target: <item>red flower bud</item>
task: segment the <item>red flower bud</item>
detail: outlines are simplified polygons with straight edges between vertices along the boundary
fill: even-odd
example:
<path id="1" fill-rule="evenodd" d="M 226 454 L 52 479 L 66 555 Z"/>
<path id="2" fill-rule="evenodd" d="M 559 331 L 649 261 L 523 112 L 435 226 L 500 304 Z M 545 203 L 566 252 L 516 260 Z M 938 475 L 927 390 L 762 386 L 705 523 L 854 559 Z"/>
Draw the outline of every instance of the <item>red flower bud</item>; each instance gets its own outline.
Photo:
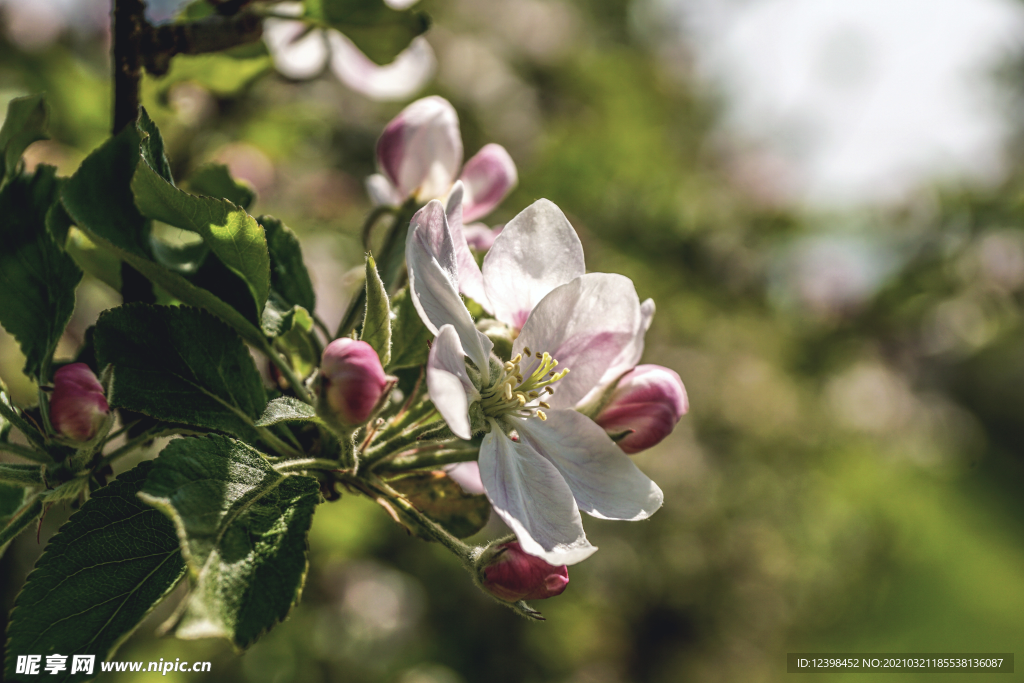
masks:
<path id="1" fill-rule="evenodd" d="M 514 541 L 498 546 L 496 553 L 482 570 L 481 576 L 483 588 L 500 599 L 509 602 L 544 599 L 560 595 L 565 589 L 569 580 L 566 566 L 554 566 L 537 557 L 525 553 L 518 542 Z"/>
<path id="2" fill-rule="evenodd" d="M 94 438 L 109 415 L 110 409 L 105 397 L 103 388 L 92 371 L 83 363 L 75 363 L 63 367 L 55 372 L 53 380 L 54 387 L 49 404 L 49 412 L 50 422 L 58 434 L 75 441 L 85 442 Z"/>
<path id="3" fill-rule="evenodd" d="M 624 375 L 619 382 L 608 402 L 594 420 L 611 435 L 630 432 L 617 442 L 621 449 L 628 454 L 633 454 L 654 446 L 665 438 L 674 428 L 680 417 L 688 411 L 688 398 L 681 379 L 675 371 L 658 365 L 640 365 Z"/>
<path id="4" fill-rule="evenodd" d="M 367 422 L 390 383 L 377 354 L 368 343 L 347 338 L 340 338 L 330 343 L 324 351 L 321 364 L 322 384 L 322 398 L 331 412 L 341 424 L 353 427 Z"/>

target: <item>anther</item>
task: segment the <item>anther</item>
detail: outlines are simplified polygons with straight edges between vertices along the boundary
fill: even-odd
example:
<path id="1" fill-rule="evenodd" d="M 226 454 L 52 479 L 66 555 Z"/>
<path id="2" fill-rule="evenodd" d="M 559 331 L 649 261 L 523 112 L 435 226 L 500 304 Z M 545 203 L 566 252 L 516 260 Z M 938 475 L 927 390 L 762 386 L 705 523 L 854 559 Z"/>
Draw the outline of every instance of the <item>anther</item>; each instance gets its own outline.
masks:
<path id="1" fill-rule="evenodd" d="M 506 383 L 502 386 L 504 387 L 503 392 L 504 396 L 506 400 L 512 400 L 512 387 L 510 383 Z"/>
<path id="2" fill-rule="evenodd" d="M 538 359 L 542 359 L 545 354 L 540 353 L 542 352 L 537 352 L 536 351 L 535 356 Z"/>
<path id="3" fill-rule="evenodd" d="M 531 355 L 531 351 L 530 351 L 529 347 L 524 347 L 523 351 L 527 356 Z M 514 362 L 517 362 L 520 358 L 521 360 L 521 354 L 518 354 L 516 358 L 518 359 Z"/>
<path id="4" fill-rule="evenodd" d="M 537 410 L 536 413 L 537 413 L 537 417 L 542 421 L 546 421 L 547 417 L 545 413 L 541 410 Z"/>
<path id="5" fill-rule="evenodd" d="M 547 403 L 542 401 L 538 404 L 542 407 L 546 409 L 550 409 L 552 407 Z"/>

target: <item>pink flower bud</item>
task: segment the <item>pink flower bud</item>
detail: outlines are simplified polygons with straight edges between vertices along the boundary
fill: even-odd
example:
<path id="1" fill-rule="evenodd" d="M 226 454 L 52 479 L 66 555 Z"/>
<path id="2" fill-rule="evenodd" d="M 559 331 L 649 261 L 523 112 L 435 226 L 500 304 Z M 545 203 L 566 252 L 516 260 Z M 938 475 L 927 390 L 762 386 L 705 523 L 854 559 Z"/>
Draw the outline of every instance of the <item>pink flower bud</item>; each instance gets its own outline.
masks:
<path id="1" fill-rule="evenodd" d="M 484 589 L 500 599 L 509 602 L 544 599 L 560 595 L 565 589 L 569 580 L 566 566 L 554 566 L 537 557 L 525 553 L 518 542 L 514 541 L 498 546 L 498 552 L 483 569 L 481 578 Z"/>
<path id="2" fill-rule="evenodd" d="M 83 363 L 74 363 L 61 368 L 54 373 L 53 383 L 54 387 L 49 404 L 49 415 L 51 423 L 59 435 L 75 441 L 86 442 L 96 436 L 109 414 L 110 410 L 102 386 L 87 365 Z"/>
<path id="3" fill-rule="evenodd" d="M 675 371 L 658 365 L 639 365 L 624 375 L 619 382 L 608 402 L 594 420 L 611 435 L 632 432 L 617 442 L 621 449 L 628 454 L 634 454 L 656 445 L 670 433 L 682 415 L 688 411 L 688 398 L 681 379 Z"/>
<path id="4" fill-rule="evenodd" d="M 380 401 L 389 384 L 377 354 L 368 343 L 347 338 L 340 338 L 330 343 L 324 351 L 321 364 L 322 384 L 322 397 L 333 415 L 345 426 L 358 426 L 367 421 Z"/>
<path id="5" fill-rule="evenodd" d="M 413 197 L 420 201 L 443 197 L 448 193 L 457 175 L 462 162 L 463 150 L 457 114 L 451 104 L 441 97 L 431 96 L 413 102 L 386 126 L 377 144 L 377 158 L 380 168 L 393 184 L 402 198 Z"/>

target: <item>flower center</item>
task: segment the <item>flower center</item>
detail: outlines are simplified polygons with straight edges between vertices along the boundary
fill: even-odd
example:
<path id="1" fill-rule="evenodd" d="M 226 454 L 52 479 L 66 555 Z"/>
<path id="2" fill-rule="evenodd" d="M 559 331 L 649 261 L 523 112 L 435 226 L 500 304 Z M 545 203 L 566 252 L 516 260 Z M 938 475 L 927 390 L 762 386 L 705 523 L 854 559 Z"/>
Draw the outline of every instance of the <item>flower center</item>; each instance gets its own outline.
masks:
<path id="1" fill-rule="evenodd" d="M 545 351 L 532 354 L 528 347 L 504 364 L 503 373 L 489 388 L 482 392 L 480 402 L 485 416 L 494 418 L 510 415 L 521 417 L 537 417 L 543 421 L 548 419 L 543 409 L 550 409 L 550 405 L 541 399 L 547 394 L 554 394 L 553 385 L 570 372 L 568 368 L 555 372 L 558 361 Z M 539 361 L 529 376 L 524 376 L 521 365 L 533 359 Z"/>

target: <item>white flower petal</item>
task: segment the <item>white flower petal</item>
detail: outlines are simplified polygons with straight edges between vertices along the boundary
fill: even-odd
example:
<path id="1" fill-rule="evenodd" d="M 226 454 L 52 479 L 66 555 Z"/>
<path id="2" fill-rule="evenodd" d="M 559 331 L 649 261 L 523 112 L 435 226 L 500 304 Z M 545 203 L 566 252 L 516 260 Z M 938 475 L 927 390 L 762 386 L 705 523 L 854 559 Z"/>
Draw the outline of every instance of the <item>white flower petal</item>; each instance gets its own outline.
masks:
<path id="1" fill-rule="evenodd" d="M 585 416 L 571 409 L 555 409 L 547 412 L 547 421 L 531 418 L 517 422 L 517 433 L 556 467 L 570 488 L 580 509 L 598 518 L 635 521 L 648 518 L 663 504 L 663 492 L 653 481 L 640 471 L 630 458 L 615 444 L 602 428 Z"/>
<path id="2" fill-rule="evenodd" d="M 462 439 L 468 440 L 473 436 L 468 411 L 470 403 L 480 399 L 479 393 L 472 383 L 467 373 L 465 359 L 466 355 L 455 329 L 452 325 L 444 325 L 440 330 L 430 350 L 426 371 L 428 392 L 433 403 L 455 435 Z"/>
<path id="3" fill-rule="evenodd" d="M 492 143 L 485 146 L 475 155 L 467 161 L 460 176 L 466 187 L 465 208 L 465 221 L 472 221 L 484 216 L 492 211 L 518 183 L 517 169 L 514 162 L 503 146 Z"/>
<path id="4" fill-rule="evenodd" d="M 591 273 L 582 276 L 553 290 L 534 309 L 513 346 L 513 355 L 528 347 L 533 353 L 547 352 L 559 362 L 558 370 L 569 368 L 569 374 L 552 386 L 556 393 L 544 400 L 557 409 L 573 407 L 596 386 L 608 367 L 633 343 L 642 320 L 639 300 L 632 283 L 628 278 L 617 274 Z M 524 376 L 529 376 L 538 365 L 538 359 L 523 359 L 520 366 Z"/>
<path id="5" fill-rule="evenodd" d="M 465 493 L 473 495 L 482 495 L 487 492 L 483 485 L 478 464 L 475 460 L 448 465 L 443 468 L 452 479 L 458 483 Z"/>
<path id="6" fill-rule="evenodd" d="M 634 368 L 639 362 L 643 353 L 645 342 L 645 336 L 651 325 L 655 311 L 655 302 L 649 298 L 642 303 L 640 308 L 641 318 L 639 325 L 630 344 L 625 347 L 616 360 L 612 362 L 594 388 L 577 403 L 576 407 L 587 404 L 601 393 L 608 384 L 613 382 L 626 372 Z"/>
<path id="7" fill-rule="evenodd" d="M 396 187 L 403 198 L 413 196 L 422 201 L 446 196 L 461 166 L 463 150 L 457 114 L 449 101 L 437 96 L 430 96 L 416 101 L 405 108 L 385 128 L 377 144 L 377 158 L 381 169 Z"/>
<path id="8" fill-rule="evenodd" d="M 386 5 L 393 9 L 401 11 L 407 9 L 417 3 L 420 0 L 384 0 Z"/>
<path id="9" fill-rule="evenodd" d="M 457 258 L 459 291 L 477 302 L 487 313 L 493 313 L 485 292 L 482 273 L 469 247 L 463 232 L 463 206 L 464 186 L 462 181 L 457 181 L 453 187 L 447 201 L 446 214 Z"/>
<path id="10" fill-rule="evenodd" d="M 524 551 L 556 566 L 579 563 L 598 550 L 587 541 L 578 509 L 568 485 L 551 463 L 525 444 L 514 442 L 495 425 L 484 438 L 480 449 L 479 466 L 482 481 L 495 511 L 516 535 Z"/>
<path id="11" fill-rule="evenodd" d="M 406 255 L 409 274 L 409 289 L 413 303 L 425 325 L 436 335 L 442 326 L 450 324 L 454 326 L 465 352 L 481 372 L 485 383 L 489 377 L 489 358 L 493 343 L 475 327 L 471 316 L 458 294 L 458 270 L 452 237 L 447 224 L 444 208 L 439 201 L 433 200 L 413 216 L 407 236 Z"/>
<path id="12" fill-rule="evenodd" d="M 303 80 L 316 76 L 324 67 L 328 58 L 328 47 L 322 31 L 318 29 L 309 30 L 308 25 L 301 21 L 294 21 L 270 18 L 265 20 L 263 37 L 277 70 L 286 77 L 298 80 Z"/>
<path id="13" fill-rule="evenodd" d="M 583 249 L 578 237 L 560 209 L 550 201 L 542 199 L 531 205 L 506 224 L 484 259 L 483 272 L 486 291 L 496 318 L 518 329 L 522 328 L 532 309 L 553 289 L 585 273 Z"/>
<path id="14" fill-rule="evenodd" d="M 366 190 L 371 202 L 375 206 L 397 206 L 401 204 L 402 200 L 397 191 L 388 179 L 382 174 L 372 174 L 366 178 L 365 183 Z"/>
<path id="15" fill-rule="evenodd" d="M 382 66 L 373 62 L 348 38 L 336 30 L 329 30 L 327 35 L 331 48 L 331 70 L 348 87 L 374 100 L 385 101 L 405 99 L 420 90 L 433 76 L 437 65 L 433 50 L 423 36 L 415 38 L 390 64 Z"/>

